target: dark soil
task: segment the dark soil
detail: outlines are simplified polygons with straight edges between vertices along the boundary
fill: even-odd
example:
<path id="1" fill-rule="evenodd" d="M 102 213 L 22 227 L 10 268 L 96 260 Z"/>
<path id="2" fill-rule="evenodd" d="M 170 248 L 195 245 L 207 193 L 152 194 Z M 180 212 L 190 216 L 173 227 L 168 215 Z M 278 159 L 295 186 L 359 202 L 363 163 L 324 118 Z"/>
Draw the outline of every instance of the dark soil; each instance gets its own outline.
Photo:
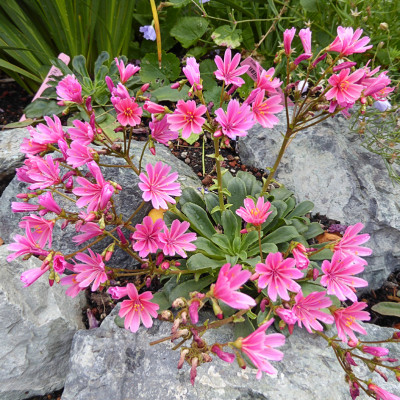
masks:
<path id="1" fill-rule="evenodd" d="M 0 72 L 0 131 L 6 125 L 12 122 L 16 122 L 20 119 L 23 114 L 23 110 L 31 101 L 33 97 L 23 90 L 17 83 L 7 76 Z"/>
<path id="2" fill-rule="evenodd" d="M 48 394 L 41 396 L 34 396 L 27 399 L 25 400 L 61 400 L 61 396 L 63 392 L 63 388 L 59 390 L 54 392 L 50 394 Z"/>

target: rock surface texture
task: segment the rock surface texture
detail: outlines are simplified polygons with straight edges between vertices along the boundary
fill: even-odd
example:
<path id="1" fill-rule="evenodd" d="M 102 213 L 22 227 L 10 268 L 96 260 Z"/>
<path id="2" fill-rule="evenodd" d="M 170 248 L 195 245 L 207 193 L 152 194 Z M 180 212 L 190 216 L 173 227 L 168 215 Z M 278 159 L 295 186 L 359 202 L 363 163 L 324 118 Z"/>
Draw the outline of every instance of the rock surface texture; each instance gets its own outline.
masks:
<path id="1" fill-rule="evenodd" d="M 13 176 L 16 168 L 21 166 L 25 157 L 19 150 L 24 138 L 26 137 L 30 137 L 28 130 L 24 127 L 19 129 L 7 130 L 0 132 L 0 194 L 5 188 L 2 182 L 8 182 Z"/>
<path id="2" fill-rule="evenodd" d="M 142 201 L 142 193 L 138 186 L 139 178 L 133 171 L 127 168 L 103 168 L 105 178 L 114 181 L 121 185 L 123 189 L 118 195 L 114 196 L 117 212 L 123 214 L 126 219 L 135 211 Z M 6 189 L 0 199 L 0 237 L 7 243 L 11 243 L 15 234 L 23 234 L 24 232 L 18 225 L 23 216 L 30 213 L 11 213 L 11 203 L 18 200 L 15 195 L 27 192 L 27 184 L 19 181 L 15 177 Z M 190 186 L 196 188 L 201 186 L 199 179 L 189 166 L 177 159 L 165 146 L 156 144 L 156 156 L 152 156 L 147 149 L 143 158 L 143 168 L 149 163 L 155 164 L 158 160 L 171 166 L 171 172 L 176 171 L 180 174 L 178 179 L 182 188 Z M 60 229 L 60 220 L 57 225 L 53 232 L 53 249 L 66 254 L 71 253 L 77 250 L 76 245 L 72 241 L 72 237 L 78 234 L 72 225 L 63 230 Z M 116 265 L 129 267 L 132 260 L 125 252 L 117 248 L 111 260 L 110 266 Z M 68 200 L 56 195 L 55 197 L 60 206 L 71 212 L 75 212 L 79 210 Z M 133 224 L 139 223 L 152 207 L 150 202 L 133 218 Z M 132 160 L 137 163 L 145 142 L 134 142 L 132 153 L 136 157 Z M 109 164 L 120 164 L 121 160 L 109 157 L 102 158 L 102 162 Z M 102 243 L 107 243 L 106 239 L 93 249 L 100 252 L 107 246 Z"/>
<path id="3" fill-rule="evenodd" d="M 34 257 L 25 262 L 16 260 L 10 263 L 5 260 L 9 254 L 4 244 L 0 249 L 0 267 L 1 271 L 0 290 L 0 335 L 1 339 L 0 354 L 0 399 L 5 400 L 20 400 L 36 395 L 43 395 L 63 387 L 67 370 L 72 339 L 76 330 L 85 328 L 82 321 L 82 307 L 84 303 L 84 294 L 74 299 L 65 296 L 65 287 L 54 285 L 51 289 L 44 278 L 40 279 L 31 286 L 24 289 L 20 277 L 22 272 L 28 269 L 40 267 L 41 261 Z"/>
<path id="4" fill-rule="evenodd" d="M 299 201 L 310 200 L 315 204 L 314 213 L 318 212 L 332 219 L 338 219 L 342 224 L 351 225 L 361 221 L 365 226 L 363 232 L 371 234 L 371 239 L 366 245 L 373 249 L 373 256 L 366 258 L 369 264 L 361 276 L 369 282 L 372 288 L 379 287 L 392 271 L 400 268 L 400 186 L 392 183 L 381 158 L 361 147 L 361 139 L 355 134 L 349 133 L 349 123 L 341 115 L 298 133 L 288 148 L 277 171 L 276 180 L 294 192 Z M 272 167 L 282 143 L 282 135 L 286 130 L 286 120 L 282 113 L 280 117 L 281 122 L 272 129 L 265 129 L 258 125 L 251 129 L 246 137 L 239 139 L 238 150 L 244 164 L 261 168 Z"/>
<path id="5" fill-rule="evenodd" d="M 295 332 L 281 349 L 285 355 L 283 362 L 272 362 L 279 372 L 276 376 L 264 375 L 260 381 L 256 380 L 256 370 L 248 367 L 244 371 L 235 364 L 229 365 L 214 356 L 212 362 L 200 366 L 194 387 L 190 384 L 189 365 L 185 364 L 181 370 L 177 370 L 179 352 L 170 351 L 173 346 L 169 341 L 150 347 L 149 343 L 170 334 L 171 325 L 155 320 L 152 328 L 148 330 L 142 327 L 134 334 L 115 325 L 114 318 L 117 313 L 118 306 L 104 321 L 100 328 L 88 331 L 78 331 L 75 335 L 71 351 L 70 368 L 61 400 L 139 400 L 144 399 L 193 400 L 285 400 L 289 399 L 304 400 L 348 400 L 350 396 L 343 372 L 331 350 L 327 348 L 324 340 L 310 335 L 306 331 L 295 328 Z M 205 334 L 208 343 L 230 341 L 233 337 L 232 327 L 226 327 Z M 372 325 L 364 325 L 368 332 L 368 338 L 386 338 L 392 336 L 393 330 Z M 393 383 L 386 384 L 379 376 L 375 376 L 373 381 L 393 393 L 398 393 L 399 384 Z M 365 369 L 362 372 L 365 376 L 369 374 Z M 358 397 L 365 400 L 367 396 Z"/>

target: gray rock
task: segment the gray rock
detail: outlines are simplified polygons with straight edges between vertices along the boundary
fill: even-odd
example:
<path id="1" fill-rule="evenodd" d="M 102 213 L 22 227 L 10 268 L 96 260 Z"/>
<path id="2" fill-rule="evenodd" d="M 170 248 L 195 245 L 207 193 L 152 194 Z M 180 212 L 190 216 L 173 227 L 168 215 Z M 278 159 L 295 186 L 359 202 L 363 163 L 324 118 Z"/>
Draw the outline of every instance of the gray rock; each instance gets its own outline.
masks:
<path id="1" fill-rule="evenodd" d="M 361 276 L 369 282 L 372 288 L 379 287 L 393 270 L 400 268 L 400 186 L 392 184 L 382 160 L 379 156 L 372 154 L 361 146 L 361 138 L 349 132 L 349 123 L 341 115 L 298 133 L 288 148 L 277 171 L 276 179 L 294 192 L 300 201 L 309 200 L 315 203 L 314 212 L 318 212 L 347 225 L 362 222 L 365 226 L 363 232 L 371 234 L 371 239 L 366 245 L 373 249 L 373 255 L 367 259 L 369 265 Z M 272 167 L 282 143 L 282 135 L 286 130 L 286 121 L 281 113 L 281 122 L 272 129 L 265 129 L 258 125 L 251 129 L 246 137 L 239 139 L 238 150 L 244 164 L 261 168 Z"/>
<path id="2" fill-rule="evenodd" d="M 104 174 L 105 178 L 119 183 L 123 189 L 120 194 L 115 196 L 117 212 L 127 218 L 132 214 L 142 201 L 142 193 L 138 186 L 139 179 L 133 171 L 127 168 L 104 168 Z M 18 200 L 15 196 L 19 193 L 27 192 L 28 185 L 14 178 L 4 192 L 0 200 L 0 237 L 7 243 L 11 243 L 15 234 L 23 234 L 23 230 L 17 225 L 24 214 L 11 212 L 11 203 Z M 192 169 L 176 158 L 166 146 L 156 144 L 156 156 L 152 156 L 148 150 L 144 153 L 143 162 L 143 167 L 149 163 L 155 164 L 158 160 L 171 166 L 171 172 L 176 171 L 180 174 L 178 179 L 182 188 L 190 186 L 197 188 L 202 185 Z M 57 227 L 53 233 L 53 249 L 66 254 L 76 251 L 76 247 L 71 238 L 77 234 L 73 225 L 63 230 L 59 229 L 61 224 L 59 221 Z M 128 267 L 132 264 L 132 259 L 122 250 L 117 248 L 109 264 L 112 266 L 121 265 Z M 134 164 L 138 163 L 144 142 L 134 142 L 132 151 Z M 71 206 L 71 202 L 60 196 L 54 195 L 60 206 L 71 212 L 77 212 L 77 208 Z M 133 220 L 134 224 L 138 223 L 151 209 L 151 203 L 146 203 L 146 205 Z M 101 163 L 119 165 L 121 160 L 110 157 L 103 157 Z M 92 248 L 96 251 L 102 251 L 106 246 L 107 238 L 96 246 Z"/>
<path id="3" fill-rule="evenodd" d="M 149 346 L 150 342 L 170 335 L 171 324 L 155 320 L 152 328 L 148 330 L 142 327 L 134 334 L 116 326 L 114 320 L 118 307 L 104 321 L 100 328 L 88 331 L 79 331 L 75 334 L 71 352 L 70 367 L 61 400 L 137 400 L 144 399 L 193 400 L 237 400 L 264 399 L 285 400 L 289 399 L 306 400 L 350 400 L 348 386 L 344 380 L 344 374 L 332 351 L 326 347 L 326 343 L 322 338 L 313 336 L 298 328 L 281 349 L 286 354 L 282 362 L 271 362 L 278 370 L 278 374 L 274 376 L 264 374 L 261 380 L 256 380 L 256 370 L 249 367 L 244 370 L 240 369 L 236 363 L 229 365 L 215 356 L 211 363 L 200 365 L 194 387 L 190 384 L 189 367 L 186 363 L 181 370 L 176 370 L 180 352 L 170 350 L 173 346 L 169 341 L 153 346 Z M 204 335 L 209 344 L 232 340 L 233 332 L 232 327 L 226 326 L 215 331 L 211 330 Z M 393 330 L 372 325 L 364 325 L 368 332 L 368 338 L 386 338 L 392 336 Z M 376 375 L 373 381 L 394 394 L 399 390 L 391 375 L 391 383 L 385 384 L 381 378 Z M 364 376 L 370 375 L 364 368 L 360 373 Z M 362 394 L 359 399 L 367 399 Z"/>
<path id="4" fill-rule="evenodd" d="M 18 128 L 20 129 L 5 130 L 0 133 L 0 194 L 5 188 L 2 182 L 9 182 L 12 178 L 15 172 L 15 168 L 20 167 L 23 163 L 25 156 L 19 150 L 23 140 L 26 137 L 30 137 L 28 130 L 25 128 Z"/>
<path id="5" fill-rule="evenodd" d="M 51 288 L 43 277 L 28 288 L 24 288 L 19 278 L 22 272 L 29 269 L 40 267 L 41 261 L 34 257 L 25 262 L 15 261 L 9 263 L 5 260 L 9 253 L 5 245 L 0 247 L 0 266 L 1 270 L 0 291 L 0 335 L 1 339 L 0 354 L 1 367 L 0 372 L 0 399 L 5 400 L 16 400 L 23 399 L 36 395 L 43 395 L 63 387 L 67 370 L 72 339 L 76 330 L 85 328 L 82 321 L 82 308 L 84 304 L 84 294 L 73 299 L 65 295 L 65 288 L 60 285 L 55 285 Z"/>

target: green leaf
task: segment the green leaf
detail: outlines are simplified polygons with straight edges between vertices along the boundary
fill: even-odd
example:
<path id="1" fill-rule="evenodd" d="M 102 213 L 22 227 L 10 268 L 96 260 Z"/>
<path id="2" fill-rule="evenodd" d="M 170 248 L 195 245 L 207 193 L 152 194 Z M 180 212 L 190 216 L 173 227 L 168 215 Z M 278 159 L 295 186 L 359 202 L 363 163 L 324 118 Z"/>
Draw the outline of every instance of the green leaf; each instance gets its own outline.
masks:
<path id="1" fill-rule="evenodd" d="M 103 65 L 105 61 L 109 60 L 109 56 L 108 52 L 104 51 L 103 50 L 95 61 L 94 72 L 96 76 L 98 72 Z"/>
<path id="2" fill-rule="evenodd" d="M 274 253 L 278 252 L 278 247 L 273 243 L 262 243 L 262 249 L 263 253 Z M 248 252 L 248 256 L 251 257 L 256 255 L 259 254 L 259 249 L 258 245 L 249 250 Z"/>
<path id="3" fill-rule="evenodd" d="M 241 250 L 245 250 L 258 241 L 258 235 L 257 231 L 252 231 L 248 233 L 244 235 L 244 236 L 242 239 L 241 246 Z"/>
<path id="4" fill-rule="evenodd" d="M 5 129 L 9 129 L 20 128 L 28 126 L 35 122 L 39 122 L 36 120 L 28 118 L 23 121 L 16 122 L 8 124 L 4 126 Z"/>
<path id="5" fill-rule="evenodd" d="M 204 251 L 208 256 L 222 259 L 224 256 L 222 251 L 221 253 L 221 249 L 214 244 L 209 240 L 205 238 L 201 237 L 198 237 L 194 243 L 194 245 L 196 245 L 198 251 Z"/>
<path id="6" fill-rule="evenodd" d="M 241 43 L 242 39 L 241 30 L 229 25 L 222 25 L 215 30 L 211 35 L 211 37 L 218 46 L 228 47 L 233 48 L 239 47 Z"/>
<path id="7" fill-rule="evenodd" d="M 286 204 L 287 204 L 287 208 L 285 212 L 283 213 L 282 217 L 286 217 L 294 208 L 296 204 L 296 201 L 294 197 L 289 197 L 289 198 L 285 200 Z"/>
<path id="8" fill-rule="evenodd" d="M 295 217 L 299 217 L 303 216 L 311 211 L 314 207 L 314 203 L 313 203 L 310 201 L 304 201 L 300 203 L 299 203 L 293 211 L 288 215 L 285 217 L 288 219 Z"/>
<path id="9" fill-rule="evenodd" d="M 30 104 L 24 109 L 26 117 L 31 118 L 36 118 L 44 116 L 53 116 L 53 114 L 59 115 L 63 111 L 63 107 L 58 106 L 56 100 L 48 100 L 39 98 Z"/>
<path id="10" fill-rule="evenodd" d="M 217 206 L 219 206 L 219 201 L 218 196 L 214 193 L 209 192 L 204 195 L 205 203 L 206 203 L 207 211 L 211 213 L 211 210 L 215 208 Z M 213 213 L 212 212 L 211 216 L 216 224 L 221 224 L 221 212 L 217 211 Z"/>
<path id="11" fill-rule="evenodd" d="M 308 230 L 302 234 L 306 240 L 308 240 L 315 237 L 324 232 L 321 226 L 318 222 L 314 222 L 309 224 L 308 226 Z"/>
<path id="12" fill-rule="evenodd" d="M 215 234 L 209 239 L 231 255 L 232 253 L 231 248 L 231 244 L 229 238 L 224 234 Z"/>
<path id="13" fill-rule="evenodd" d="M 162 311 L 167 309 L 171 307 L 171 303 L 168 298 L 163 291 L 159 291 L 153 295 L 151 302 L 158 304 L 160 307 L 158 310 L 159 315 Z"/>
<path id="14" fill-rule="evenodd" d="M 235 340 L 240 337 L 244 338 L 246 337 L 255 331 L 255 329 L 253 325 L 248 318 L 246 314 L 245 317 L 244 315 L 245 321 L 243 322 L 234 324 L 234 340 Z"/>
<path id="15" fill-rule="evenodd" d="M 293 192 L 283 187 L 278 188 L 274 189 L 269 193 L 273 196 L 273 200 L 281 200 L 283 201 L 293 195 Z"/>
<path id="16" fill-rule="evenodd" d="M 372 310 L 382 315 L 386 315 L 391 316 L 400 317 L 400 303 L 390 302 L 381 302 L 372 306 Z"/>
<path id="17" fill-rule="evenodd" d="M 124 324 L 125 318 L 126 317 L 122 318 L 118 315 L 114 318 L 114 323 L 120 328 L 125 328 Z"/>
<path id="18" fill-rule="evenodd" d="M 291 224 L 295 227 L 298 232 L 299 233 L 301 234 L 307 231 L 308 229 L 308 225 L 300 219 L 296 218 L 290 220 Z"/>
<path id="19" fill-rule="evenodd" d="M 320 252 L 315 254 L 315 255 L 310 256 L 309 259 L 315 261 L 325 260 L 329 260 L 332 258 L 333 254 L 333 252 L 332 251 L 328 249 L 325 249 Z"/>
<path id="20" fill-rule="evenodd" d="M 170 292 L 169 297 L 169 301 L 173 302 L 176 299 L 180 297 L 188 298 L 190 292 L 197 291 L 201 291 L 213 282 L 215 278 L 212 276 L 208 276 L 203 278 L 202 278 L 197 281 L 193 280 L 189 280 L 178 285 Z"/>
<path id="21" fill-rule="evenodd" d="M 245 183 L 247 195 L 249 195 L 255 197 L 255 195 L 261 192 L 262 186 L 260 182 L 255 178 L 255 176 L 247 172 L 243 171 L 239 171 L 236 176 L 236 177 L 240 179 Z"/>
<path id="22" fill-rule="evenodd" d="M 235 211 L 241 207 L 244 203 L 244 199 L 246 198 L 247 194 L 246 187 L 243 181 L 239 178 L 235 177 L 230 180 L 227 187 L 229 192 L 231 193 L 231 195 L 228 200 L 232 204 L 231 211 Z M 241 222 L 241 218 L 239 216 L 235 215 L 235 217 L 237 217 L 239 223 Z"/>
<path id="23" fill-rule="evenodd" d="M 310 12 L 314 12 L 318 10 L 317 5 L 317 0 L 300 0 L 300 3 L 304 10 Z"/>
<path id="24" fill-rule="evenodd" d="M 178 8 L 188 5 L 190 2 L 190 0 L 169 0 L 167 1 L 173 5 L 173 7 Z"/>
<path id="25" fill-rule="evenodd" d="M 231 243 L 232 243 L 235 238 L 235 236 L 239 234 L 239 230 L 240 228 L 238 224 L 237 220 L 235 216 L 231 210 L 226 210 L 222 212 L 222 225 L 224 230 L 224 234 L 228 237 Z"/>
<path id="26" fill-rule="evenodd" d="M 0 67 L 7 69 L 9 69 L 11 71 L 16 72 L 36 82 L 40 83 L 43 81 L 37 76 L 36 76 L 29 72 L 23 69 L 4 60 L 0 60 Z"/>
<path id="27" fill-rule="evenodd" d="M 297 231 L 294 227 L 290 226 L 282 226 L 271 233 L 264 238 L 263 237 L 262 243 L 273 243 L 277 244 L 280 243 L 287 242 L 298 236 L 298 232 Z"/>
<path id="28" fill-rule="evenodd" d="M 199 234 L 207 238 L 209 238 L 216 233 L 215 229 L 209 219 L 205 210 L 196 204 L 192 203 L 187 203 L 182 206 L 182 210 L 189 220 L 191 224 L 192 229 L 196 230 Z"/>
<path id="29" fill-rule="evenodd" d="M 191 187 L 187 187 L 182 190 L 182 193 L 179 200 L 179 204 L 182 206 L 187 203 L 192 203 L 196 204 L 204 209 L 205 209 L 205 204 L 200 195 L 198 190 L 195 189 Z"/>
<path id="30" fill-rule="evenodd" d="M 73 58 L 72 63 L 73 68 L 76 75 L 80 75 L 82 77 L 88 77 L 89 79 L 89 75 L 86 66 L 86 60 L 84 56 L 82 55 L 78 55 Z"/>
<path id="31" fill-rule="evenodd" d="M 187 48 L 195 44 L 204 34 L 207 30 L 208 26 L 208 22 L 204 18 L 198 17 L 184 17 L 179 19 L 175 26 L 171 29 L 170 34 L 177 40 L 181 43 L 184 48 Z"/>
<path id="32" fill-rule="evenodd" d="M 208 60 L 201 61 L 199 69 L 200 69 L 201 78 L 203 79 L 203 87 L 207 90 L 209 90 L 216 87 L 218 88 L 219 95 L 221 92 L 221 88 L 217 85 L 217 81 L 216 83 L 214 72 L 216 69 L 216 65 L 214 61 L 210 59 L 206 59 Z"/>
<path id="33" fill-rule="evenodd" d="M 192 133 L 189 137 L 184 139 L 188 144 L 192 145 L 197 141 L 199 140 L 200 136 L 199 134 Z"/>
<path id="34" fill-rule="evenodd" d="M 197 253 L 190 257 L 187 262 L 187 268 L 191 271 L 203 270 L 212 269 L 216 269 L 220 267 L 224 264 L 225 264 L 225 260 L 218 260 L 212 259 L 200 253 Z"/>
<path id="35" fill-rule="evenodd" d="M 180 62 L 178 58 L 172 53 L 168 53 L 162 52 L 162 65 L 160 70 L 158 63 L 158 57 L 156 53 L 151 53 L 146 55 L 142 60 L 141 65 L 140 76 L 143 83 L 149 82 L 155 87 L 159 86 L 163 86 L 167 84 L 171 81 L 175 80 L 179 77 L 180 71 Z"/>
<path id="36" fill-rule="evenodd" d="M 176 102 L 179 100 L 186 100 L 189 98 L 187 94 L 188 92 L 188 88 L 186 91 L 186 86 L 180 91 L 173 89 L 172 90 L 170 86 L 163 86 L 158 88 L 151 92 L 152 96 L 154 96 L 158 102 L 163 101 L 167 101 Z"/>

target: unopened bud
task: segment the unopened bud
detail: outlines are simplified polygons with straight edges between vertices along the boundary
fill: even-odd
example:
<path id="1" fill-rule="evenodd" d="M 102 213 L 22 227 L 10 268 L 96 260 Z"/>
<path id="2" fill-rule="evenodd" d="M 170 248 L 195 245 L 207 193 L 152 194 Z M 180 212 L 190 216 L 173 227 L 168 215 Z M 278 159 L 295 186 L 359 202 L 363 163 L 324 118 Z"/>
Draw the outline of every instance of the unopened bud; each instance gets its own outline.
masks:
<path id="1" fill-rule="evenodd" d="M 165 262 L 162 262 L 160 266 L 162 268 L 160 269 L 166 270 L 170 268 L 170 263 L 167 261 L 163 261 Z"/>
<path id="2" fill-rule="evenodd" d="M 180 88 L 180 84 L 181 83 L 177 82 L 175 83 L 170 86 L 172 90 L 173 89 L 177 89 Z"/>
<path id="3" fill-rule="evenodd" d="M 192 385 L 194 386 L 195 379 L 197 375 L 198 358 L 196 357 L 195 356 L 192 360 L 190 375 L 190 380 Z"/>
<path id="4" fill-rule="evenodd" d="M 345 359 L 349 365 L 357 366 L 357 365 L 354 360 L 353 357 L 352 357 L 350 352 L 346 352 L 345 355 Z"/>
<path id="5" fill-rule="evenodd" d="M 120 227 L 117 227 L 116 230 L 118 236 L 120 240 L 122 245 L 127 245 L 129 243 L 125 237 Z"/>
<path id="6" fill-rule="evenodd" d="M 212 361 L 212 357 L 208 354 L 206 353 L 202 353 L 202 361 L 205 362 L 210 362 Z"/>
<path id="7" fill-rule="evenodd" d="M 379 27 L 380 29 L 385 31 L 388 30 L 389 26 L 386 22 L 381 22 L 383 23 L 380 23 Z"/>
<path id="8" fill-rule="evenodd" d="M 185 326 L 187 323 L 187 311 L 183 311 L 180 316 L 181 320 L 182 318 L 182 322 Z"/>
<path id="9" fill-rule="evenodd" d="M 203 348 L 206 344 L 204 340 L 200 337 L 197 330 L 193 328 L 191 330 L 193 337 L 193 339 L 199 348 Z"/>
<path id="10" fill-rule="evenodd" d="M 316 268 L 314 268 L 313 271 L 313 279 L 315 282 L 318 278 L 319 274 L 319 270 Z"/>
<path id="11" fill-rule="evenodd" d="M 178 298 L 172 303 L 172 307 L 175 308 L 180 308 L 184 307 L 186 303 L 184 298 L 180 297 L 182 298 Z"/>
<path id="12" fill-rule="evenodd" d="M 240 354 L 237 354 L 237 357 L 236 357 L 238 364 L 241 369 L 246 369 L 246 364 L 244 359 L 243 358 Z"/>
<path id="13" fill-rule="evenodd" d="M 149 89 L 150 85 L 151 84 L 147 83 L 143 85 L 142 86 L 140 89 L 142 93 L 144 93 Z"/>
<path id="14" fill-rule="evenodd" d="M 160 315 L 160 318 L 165 321 L 170 321 L 173 317 L 173 315 L 171 311 L 169 310 L 163 310 Z"/>
<path id="15" fill-rule="evenodd" d="M 148 289 L 151 285 L 152 280 L 151 277 L 147 277 L 146 280 L 146 286 Z"/>
<path id="16" fill-rule="evenodd" d="M 180 369 L 181 369 L 184 363 L 186 355 L 190 352 L 189 351 L 188 349 L 182 349 L 180 355 L 180 359 L 179 359 L 177 368 Z"/>
<path id="17" fill-rule="evenodd" d="M 91 96 L 89 96 L 86 101 L 86 107 L 88 112 L 92 112 L 93 110 L 91 102 Z"/>
<path id="18" fill-rule="evenodd" d="M 267 306 L 268 306 L 270 302 L 269 303 L 269 299 L 265 298 L 261 300 L 260 305 L 260 309 L 263 313 L 265 311 L 266 307 Z"/>

